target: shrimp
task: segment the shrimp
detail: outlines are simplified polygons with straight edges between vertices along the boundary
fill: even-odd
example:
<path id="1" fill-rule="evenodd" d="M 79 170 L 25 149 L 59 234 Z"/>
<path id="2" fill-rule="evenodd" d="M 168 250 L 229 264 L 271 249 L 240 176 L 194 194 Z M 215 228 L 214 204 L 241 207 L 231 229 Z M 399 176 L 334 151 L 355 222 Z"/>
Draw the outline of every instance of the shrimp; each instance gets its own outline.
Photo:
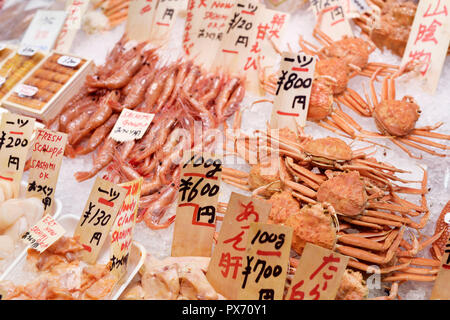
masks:
<path id="1" fill-rule="evenodd" d="M 85 112 L 92 105 L 97 103 L 96 98 L 92 97 L 85 97 L 81 102 L 72 107 L 68 109 L 60 115 L 59 120 L 59 130 L 63 132 L 66 132 L 67 126 L 71 121 L 75 119 L 75 117 Z"/>
<path id="2" fill-rule="evenodd" d="M 220 93 L 215 100 L 215 112 L 218 117 L 222 117 L 224 113 L 224 109 L 230 97 L 234 90 L 240 83 L 240 79 L 238 78 L 234 78 L 229 81 L 226 84 L 223 88 Z"/>
<path id="3" fill-rule="evenodd" d="M 152 229 L 158 229 L 168 227 L 165 223 L 162 226 L 158 225 L 165 212 L 169 209 L 170 206 L 173 202 L 177 194 L 177 188 L 171 185 L 162 192 L 157 200 L 151 203 L 149 207 L 147 207 L 143 215 L 143 219 L 147 226 Z M 173 219 L 169 222 L 169 226 L 173 221 Z"/>
<path id="4" fill-rule="evenodd" d="M 116 91 L 112 91 L 105 96 L 104 96 L 96 112 L 92 116 L 82 130 L 79 131 L 74 137 L 71 144 L 75 144 L 85 136 L 108 120 L 112 113 L 113 112 L 110 104 L 119 99 L 119 93 Z"/>
<path id="5" fill-rule="evenodd" d="M 148 87 L 152 82 L 154 78 L 154 73 L 150 73 L 153 69 L 147 65 L 143 67 L 124 90 L 126 97 L 122 104 L 117 103 L 113 105 L 113 109 L 117 111 L 122 111 L 124 108 L 133 109 L 141 103 L 144 99 L 145 94 Z"/>
<path id="6" fill-rule="evenodd" d="M 91 136 L 86 146 L 80 146 L 74 150 L 77 155 L 82 155 L 87 154 L 95 150 L 99 144 L 103 141 L 113 128 L 119 117 L 117 114 L 113 114 L 104 124 L 97 128 Z"/>
<path id="7" fill-rule="evenodd" d="M 177 72 L 177 68 L 173 68 L 173 72 L 169 75 L 165 82 L 164 87 L 159 98 L 157 99 L 159 100 L 156 106 L 152 111 L 153 113 L 157 113 L 161 111 L 163 107 L 166 102 L 170 98 L 171 94 L 174 89 L 175 85 L 175 81 Z"/>
<path id="8" fill-rule="evenodd" d="M 70 122 L 67 126 L 66 131 L 68 134 L 68 142 L 70 145 L 74 144 L 75 139 L 78 134 L 83 127 L 87 124 L 94 112 L 96 107 L 95 105 L 91 105 L 82 112 L 79 116 Z"/>
<path id="9" fill-rule="evenodd" d="M 245 90 L 244 86 L 240 85 L 234 90 L 234 91 L 225 106 L 223 110 L 224 113 L 222 115 L 218 115 L 222 118 L 219 122 L 224 121 L 235 113 L 235 112 L 240 106 L 240 104 L 244 98 L 245 94 Z"/>
<path id="10" fill-rule="evenodd" d="M 169 75 L 172 69 L 173 68 L 166 68 L 162 70 L 160 75 L 155 75 L 156 82 L 153 82 L 149 87 L 145 95 L 145 101 L 141 108 L 137 111 L 146 112 L 150 112 L 154 109 L 154 105 L 157 100 L 160 96 L 162 91 L 163 90 L 165 81 Z"/>
<path id="11" fill-rule="evenodd" d="M 122 88 L 128 84 L 133 76 L 139 71 L 145 61 L 146 55 L 142 54 L 138 54 L 133 58 L 125 63 L 121 68 L 106 79 L 102 80 L 97 76 L 95 77 L 91 75 L 87 76 L 86 81 L 87 85 L 91 87 L 98 88 L 118 89 Z"/>
<path id="12" fill-rule="evenodd" d="M 114 156 L 117 143 L 114 139 L 108 138 L 104 143 L 99 150 L 97 155 L 94 161 L 94 165 L 91 171 L 83 172 L 77 172 L 74 176 L 78 182 L 80 182 L 91 178 L 95 176 L 98 172 L 104 168 L 112 161 Z"/>

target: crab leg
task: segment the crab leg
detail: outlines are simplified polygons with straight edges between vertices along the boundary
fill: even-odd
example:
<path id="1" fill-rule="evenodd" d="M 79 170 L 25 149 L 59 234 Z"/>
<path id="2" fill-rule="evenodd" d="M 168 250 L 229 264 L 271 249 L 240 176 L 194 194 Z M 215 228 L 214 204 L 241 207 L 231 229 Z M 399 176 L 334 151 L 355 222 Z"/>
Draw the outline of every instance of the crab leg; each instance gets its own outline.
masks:
<path id="1" fill-rule="evenodd" d="M 410 146 L 415 148 L 426 152 L 433 155 L 441 157 L 445 157 L 447 155 L 438 153 L 430 149 L 424 147 L 418 144 L 408 140 L 410 139 L 408 138 L 397 138 L 392 141 L 399 140 L 399 143 L 402 143 Z"/>
<path id="2" fill-rule="evenodd" d="M 431 259 L 423 258 L 406 258 L 400 257 L 399 260 L 399 262 L 403 263 L 409 261 L 411 265 L 422 266 L 439 267 L 441 263 L 440 261 Z"/>
<path id="3" fill-rule="evenodd" d="M 319 184 L 323 183 L 326 179 L 323 177 L 310 171 L 311 170 L 305 169 L 305 168 L 294 163 L 292 159 L 288 157 L 287 159 L 286 157 L 286 164 L 292 168 L 294 170 L 300 174 L 309 178 Z"/>
<path id="4" fill-rule="evenodd" d="M 346 246 L 336 245 L 336 248 L 340 253 L 354 257 L 359 259 L 378 264 L 385 264 L 392 260 L 403 236 L 405 228 L 401 228 L 397 236 L 392 245 L 388 250 L 385 256 L 378 255 L 359 249 L 351 247 Z"/>
<path id="5" fill-rule="evenodd" d="M 410 264 L 410 262 L 404 263 L 399 265 L 395 265 L 390 267 L 386 267 L 378 269 L 372 267 L 368 265 L 352 259 L 348 259 L 348 266 L 364 271 L 368 273 L 379 274 L 385 274 L 390 273 L 394 271 L 398 271 L 408 267 Z"/>
<path id="6" fill-rule="evenodd" d="M 382 296 L 374 298 L 374 300 L 394 300 L 397 296 L 399 300 L 400 298 L 398 295 L 398 290 L 399 286 L 398 282 L 394 282 L 391 286 L 391 287 L 389 291 L 389 295 L 387 296 Z"/>
<path id="7" fill-rule="evenodd" d="M 385 242 L 382 244 L 373 240 L 368 239 L 354 235 L 348 234 L 350 235 L 342 235 L 338 237 L 338 241 L 343 243 L 377 251 L 386 251 L 392 244 L 398 232 L 391 232 L 387 237 Z"/>
<path id="8" fill-rule="evenodd" d="M 364 213 L 367 217 L 368 216 L 380 218 L 383 218 L 388 220 L 399 221 L 397 222 L 407 223 L 411 222 L 411 220 L 407 218 L 400 217 L 392 213 L 381 212 L 381 211 L 366 210 Z"/>
<path id="9" fill-rule="evenodd" d="M 406 281 L 431 282 L 436 280 L 436 276 L 430 276 L 413 274 L 399 273 L 394 273 L 394 275 L 390 276 L 387 277 L 382 280 L 385 282 Z"/>
<path id="10" fill-rule="evenodd" d="M 383 228 L 383 227 L 377 224 L 370 223 L 361 221 L 356 219 L 354 219 L 347 217 L 341 217 L 339 218 L 351 224 L 366 227 L 382 230 Z"/>

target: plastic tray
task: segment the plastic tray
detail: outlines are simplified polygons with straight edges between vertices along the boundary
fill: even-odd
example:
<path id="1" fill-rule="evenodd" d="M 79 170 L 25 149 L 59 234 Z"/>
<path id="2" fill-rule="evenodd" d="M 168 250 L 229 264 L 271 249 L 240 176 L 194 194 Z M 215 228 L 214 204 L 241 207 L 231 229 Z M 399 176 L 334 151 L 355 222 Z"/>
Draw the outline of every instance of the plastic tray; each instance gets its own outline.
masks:
<path id="1" fill-rule="evenodd" d="M 145 248 L 140 244 L 134 241 L 133 241 L 128 262 L 127 272 L 119 283 L 117 283 L 110 295 L 112 300 L 117 300 L 125 289 L 133 279 L 144 263 L 146 254 Z M 14 277 L 26 263 L 26 258 L 27 252 L 25 251 L 17 258 L 14 264 L 14 267 L 9 270 L 9 272 L 5 272 L 0 278 L 0 280 L 10 280 L 14 282 Z M 79 217 L 72 215 L 64 215 L 57 220 L 66 231 L 65 237 L 73 234 L 79 221 Z M 110 234 L 105 242 L 105 244 L 100 252 L 100 253 L 96 263 L 105 264 L 109 261 L 110 249 L 109 242 L 110 244 Z"/>
<path id="2" fill-rule="evenodd" d="M 8 273 L 13 269 L 19 260 L 20 257 L 26 254 L 28 248 L 20 239 L 18 240 L 20 247 L 20 249 L 18 249 L 19 254 L 18 255 L 7 267 L 3 272 L 3 274 L 0 270 L 0 280 L 4 280 L 5 275 Z M 54 200 L 55 204 L 54 211 L 52 217 L 56 219 L 58 218 L 62 211 L 62 204 L 60 200 L 56 198 Z M 26 182 L 22 181 L 21 183 L 20 198 L 23 198 L 26 190 L 27 184 Z"/>

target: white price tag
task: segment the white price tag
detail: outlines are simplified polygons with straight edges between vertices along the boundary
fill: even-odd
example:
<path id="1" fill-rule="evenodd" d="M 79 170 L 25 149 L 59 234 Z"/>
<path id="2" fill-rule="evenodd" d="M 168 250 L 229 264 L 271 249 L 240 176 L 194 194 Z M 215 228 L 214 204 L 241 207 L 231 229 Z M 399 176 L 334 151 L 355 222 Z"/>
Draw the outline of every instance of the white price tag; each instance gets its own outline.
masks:
<path id="1" fill-rule="evenodd" d="M 57 61 L 57 63 L 64 66 L 73 68 L 79 65 L 81 61 L 81 59 L 75 57 L 65 56 L 61 56 Z"/>
<path id="2" fill-rule="evenodd" d="M 19 96 L 24 97 L 31 97 L 35 95 L 37 93 L 39 89 L 36 87 L 23 84 L 21 84 L 16 87 L 15 91 Z"/>
<path id="3" fill-rule="evenodd" d="M 25 47 L 21 47 L 18 51 L 18 54 L 21 55 L 30 57 L 34 55 L 37 51 L 37 50 L 33 48 L 28 46 L 23 46 Z"/>

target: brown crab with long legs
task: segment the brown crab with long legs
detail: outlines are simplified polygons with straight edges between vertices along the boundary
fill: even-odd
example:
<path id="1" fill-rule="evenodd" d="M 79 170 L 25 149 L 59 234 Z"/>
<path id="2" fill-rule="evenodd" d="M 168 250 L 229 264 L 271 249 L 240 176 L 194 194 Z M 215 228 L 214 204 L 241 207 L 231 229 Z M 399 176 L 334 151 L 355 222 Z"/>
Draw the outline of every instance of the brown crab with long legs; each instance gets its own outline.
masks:
<path id="1" fill-rule="evenodd" d="M 421 111 L 419 106 L 412 96 L 404 96 L 400 101 L 396 97 L 395 80 L 401 73 L 391 76 L 386 76 L 383 81 L 380 98 L 378 100 L 374 82 L 378 72 L 375 72 L 370 81 L 370 89 L 371 97 L 367 96 L 367 104 L 370 108 L 370 116 L 374 118 L 377 127 L 381 133 L 370 132 L 365 130 L 355 122 L 352 122 L 355 129 L 367 136 L 378 138 L 388 138 L 411 157 L 421 159 L 413 154 L 407 147 L 411 147 L 436 156 L 445 157 L 446 154 L 439 153 L 425 146 L 436 148 L 443 150 L 449 150 L 450 146 L 423 138 L 424 137 L 443 140 L 450 140 L 450 135 L 432 132 L 443 124 L 443 121 L 431 126 L 416 128 L 416 123 L 420 117 Z"/>
<path id="2" fill-rule="evenodd" d="M 427 224 L 430 213 L 427 206 L 425 196 L 427 192 L 427 173 L 425 169 L 420 189 L 395 185 L 396 180 L 403 183 L 418 182 L 402 180 L 395 174 L 407 172 L 367 156 L 364 149 L 354 151 L 341 139 L 333 138 L 313 139 L 301 133 L 297 135 L 284 127 L 278 136 L 260 131 L 256 141 L 269 150 L 269 156 L 277 155 L 279 161 L 273 166 L 274 171 L 264 171 L 272 165 L 266 158 L 259 158 L 250 137 L 236 137 L 235 146 L 241 143 L 241 148 L 237 152 L 253 166 L 250 173 L 224 168 L 222 175 L 223 181 L 261 197 L 267 198 L 272 204 L 272 210 L 269 216 L 269 222 L 290 225 L 294 230 L 292 249 L 300 255 L 306 242 L 311 242 L 350 256 L 349 268 L 383 275 L 383 281 L 392 283 L 392 295 L 383 298 L 395 298 L 398 286 L 403 281 L 433 281 L 436 271 L 436 260 L 417 258 L 417 254 L 433 243 L 441 234 L 425 239 L 421 236 L 417 237 L 413 232 L 420 234 L 420 230 Z M 404 194 L 421 195 L 421 204 L 416 204 L 398 196 Z M 258 159 L 259 163 L 250 163 L 252 159 Z M 225 208 L 226 204 L 221 203 L 221 211 Z M 410 233 L 411 241 L 405 238 Z"/>

